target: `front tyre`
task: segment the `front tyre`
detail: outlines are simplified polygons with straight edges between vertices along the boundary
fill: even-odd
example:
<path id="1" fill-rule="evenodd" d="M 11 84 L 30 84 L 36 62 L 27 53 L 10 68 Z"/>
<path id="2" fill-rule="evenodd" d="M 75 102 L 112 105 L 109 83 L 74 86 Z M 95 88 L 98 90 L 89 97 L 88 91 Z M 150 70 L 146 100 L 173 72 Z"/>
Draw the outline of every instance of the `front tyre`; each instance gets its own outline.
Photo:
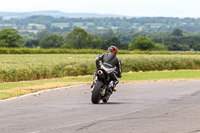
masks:
<path id="1" fill-rule="evenodd" d="M 98 104 L 100 102 L 101 98 L 101 96 L 100 91 L 103 86 L 103 82 L 99 81 L 98 80 L 95 84 L 94 88 L 92 92 L 91 100 L 93 104 Z"/>

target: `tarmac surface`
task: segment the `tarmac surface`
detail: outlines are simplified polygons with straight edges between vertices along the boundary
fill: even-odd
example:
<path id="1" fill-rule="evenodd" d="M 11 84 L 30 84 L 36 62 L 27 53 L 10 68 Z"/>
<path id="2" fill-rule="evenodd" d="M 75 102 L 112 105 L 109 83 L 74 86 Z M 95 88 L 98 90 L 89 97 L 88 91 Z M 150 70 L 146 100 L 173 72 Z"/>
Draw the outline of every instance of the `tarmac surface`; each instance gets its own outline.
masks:
<path id="1" fill-rule="evenodd" d="M 108 103 L 106 104 L 101 103 L 97 105 L 91 104 L 91 94 L 89 85 L 85 85 L 73 87 L 68 87 L 60 89 L 55 89 L 48 91 L 27 96 L 4 101 L 0 101 L 0 133 L 196 133 L 200 132 L 200 81 L 174 81 L 170 82 L 143 82 L 119 84 L 116 89 L 117 91 L 110 98 Z"/>

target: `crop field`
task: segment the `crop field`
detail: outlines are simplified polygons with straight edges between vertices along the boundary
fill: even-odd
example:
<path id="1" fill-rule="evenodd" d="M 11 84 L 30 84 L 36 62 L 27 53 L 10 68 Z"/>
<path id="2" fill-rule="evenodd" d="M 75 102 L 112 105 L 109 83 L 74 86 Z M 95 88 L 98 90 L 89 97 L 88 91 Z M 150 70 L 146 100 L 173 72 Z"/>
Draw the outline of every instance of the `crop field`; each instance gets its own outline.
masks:
<path id="1" fill-rule="evenodd" d="M 74 55 L 68 54 L 50 55 L 44 54 L 42 55 L 0 55 L 0 81 L 8 82 L 9 81 L 16 81 L 31 80 L 47 78 L 60 77 L 72 75 L 84 75 L 91 74 L 93 67 L 94 69 L 94 65 L 91 58 L 95 58 L 94 55 Z"/>
<path id="2" fill-rule="evenodd" d="M 89 75 L 93 74 L 96 69 L 95 64 L 95 59 L 99 54 L 0 54 L 0 82 L 26 81 L 29 80 L 44 79 L 69 76 L 85 75 Z M 121 54 L 117 56 L 121 59 L 122 65 L 122 71 L 125 72 L 152 71 L 171 70 L 192 69 L 200 69 L 200 55 L 152 55 L 142 54 L 138 55 L 128 54 Z"/>

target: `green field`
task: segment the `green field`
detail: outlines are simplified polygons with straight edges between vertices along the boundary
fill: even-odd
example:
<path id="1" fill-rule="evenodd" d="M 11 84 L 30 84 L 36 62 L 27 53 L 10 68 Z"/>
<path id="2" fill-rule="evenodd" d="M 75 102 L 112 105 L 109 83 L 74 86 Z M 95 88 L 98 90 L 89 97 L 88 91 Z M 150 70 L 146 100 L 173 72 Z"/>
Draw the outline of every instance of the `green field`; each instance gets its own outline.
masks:
<path id="1" fill-rule="evenodd" d="M 17 55 L 11 54 L 0 54 L 0 82 L 26 81 L 29 80 L 45 79 L 62 77 L 69 76 L 85 75 L 89 75 L 93 74 L 96 69 L 95 62 L 94 64 L 95 58 L 100 54 L 15 54 Z M 142 54 L 138 55 L 134 54 L 121 54 L 117 56 L 121 59 L 122 65 L 122 71 L 126 72 L 153 71 L 172 70 L 193 69 L 200 69 L 200 55 L 152 55 Z"/>

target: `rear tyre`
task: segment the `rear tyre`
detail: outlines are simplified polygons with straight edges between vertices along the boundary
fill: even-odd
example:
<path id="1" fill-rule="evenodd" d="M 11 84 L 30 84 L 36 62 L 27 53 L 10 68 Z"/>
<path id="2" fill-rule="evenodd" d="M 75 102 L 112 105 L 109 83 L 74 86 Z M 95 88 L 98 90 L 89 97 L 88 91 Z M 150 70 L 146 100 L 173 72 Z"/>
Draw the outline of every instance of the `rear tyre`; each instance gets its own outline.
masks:
<path id="1" fill-rule="evenodd" d="M 98 104 L 100 102 L 101 98 L 100 90 L 103 85 L 104 84 L 100 81 L 97 81 L 95 84 L 94 88 L 92 92 L 91 100 L 93 104 Z"/>

